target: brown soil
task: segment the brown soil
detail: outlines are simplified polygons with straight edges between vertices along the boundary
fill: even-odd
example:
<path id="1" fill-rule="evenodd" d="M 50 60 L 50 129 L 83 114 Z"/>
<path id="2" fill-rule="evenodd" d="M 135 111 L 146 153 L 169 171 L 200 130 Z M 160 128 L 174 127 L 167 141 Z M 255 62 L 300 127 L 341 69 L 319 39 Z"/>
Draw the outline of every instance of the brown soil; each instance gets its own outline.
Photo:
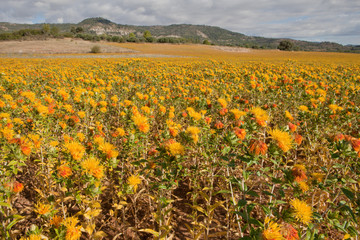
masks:
<path id="1" fill-rule="evenodd" d="M 251 50 L 247 48 L 236 47 L 222 46 L 215 46 L 212 48 L 216 48 L 215 49 L 227 52 L 237 52 L 244 53 L 251 52 Z"/>
<path id="2" fill-rule="evenodd" d="M 96 45 L 100 46 L 102 53 L 135 53 L 135 51 L 130 49 L 120 47 L 113 45 L 108 44 L 104 42 L 93 42 L 76 39 L 50 39 L 46 40 L 41 40 L 19 41 L 8 41 L 0 42 L 0 54 L 68 54 L 85 53 L 89 53 L 92 47 Z"/>

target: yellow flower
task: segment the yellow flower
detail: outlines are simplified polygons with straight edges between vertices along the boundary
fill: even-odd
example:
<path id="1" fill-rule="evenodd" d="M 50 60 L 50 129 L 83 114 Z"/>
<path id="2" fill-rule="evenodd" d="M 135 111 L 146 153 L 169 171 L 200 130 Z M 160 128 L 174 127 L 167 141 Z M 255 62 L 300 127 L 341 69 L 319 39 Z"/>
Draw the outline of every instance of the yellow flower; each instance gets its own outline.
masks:
<path id="1" fill-rule="evenodd" d="M 44 204 L 40 202 L 36 204 L 35 207 L 36 208 L 35 211 L 36 212 L 41 215 L 46 215 L 50 213 L 51 213 L 52 209 L 53 209 L 51 205 L 49 204 Z"/>
<path id="2" fill-rule="evenodd" d="M 302 105 L 298 107 L 299 110 L 304 112 L 308 112 L 309 111 L 307 106 Z"/>
<path id="3" fill-rule="evenodd" d="M 134 123 L 139 130 L 140 131 L 144 133 L 147 133 L 149 131 L 150 127 L 150 126 L 147 121 L 148 119 L 147 117 L 143 116 L 140 114 L 135 114 L 132 118 L 132 119 L 134 122 Z"/>
<path id="4" fill-rule="evenodd" d="M 63 220 L 62 217 L 56 215 L 50 220 L 50 224 L 56 227 L 57 228 L 59 227 Z"/>
<path id="5" fill-rule="evenodd" d="M 270 221 L 267 228 L 263 231 L 262 235 L 263 235 L 264 240 L 282 240 L 283 238 L 281 233 L 280 232 L 280 227 L 276 222 Z"/>
<path id="6" fill-rule="evenodd" d="M 48 107 L 45 106 L 40 104 L 40 105 L 37 106 L 36 109 L 40 115 L 45 115 L 49 113 Z"/>
<path id="7" fill-rule="evenodd" d="M 294 119 L 292 115 L 289 113 L 291 112 L 285 111 L 285 117 L 289 119 L 291 121 L 295 120 Z"/>
<path id="8" fill-rule="evenodd" d="M 64 225 L 66 228 L 67 229 L 65 239 L 68 240 L 76 240 L 80 239 L 82 233 L 81 232 L 81 226 L 76 226 L 78 222 L 78 219 L 74 217 L 69 217 L 64 221 Z"/>
<path id="9" fill-rule="evenodd" d="M 184 147 L 179 143 L 172 139 L 168 141 L 165 146 L 166 150 L 173 156 L 179 155 L 183 155 L 185 152 Z"/>
<path id="10" fill-rule="evenodd" d="M 318 182 L 322 182 L 325 175 L 321 173 L 312 173 L 313 180 L 316 180 Z"/>
<path id="11" fill-rule="evenodd" d="M 111 144 L 106 142 L 103 142 L 99 143 L 99 150 L 105 154 L 108 159 L 114 158 L 118 156 L 118 151 L 116 151 L 114 146 Z"/>
<path id="12" fill-rule="evenodd" d="M 81 165 L 84 170 L 89 174 L 98 179 L 100 179 L 103 177 L 104 173 L 103 174 L 104 167 L 100 165 L 100 161 L 98 159 L 94 157 L 90 157 L 82 162 Z"/>
<path id="13" fill-rule="evenodd" d="M 286 132 L 282 131 L 278 129 L 273 129 L 268 132 L 275 141 L 277 141 L 277 145 L 285 152 L 286 152 L 291 149 L 292 141 L 292 139 L 290 135 Z"/>
<path id="14" fill-rule="evenodd" d="M 305 202 L 298 199 L 293 199 L 292 201 L 291 199 L 290 205 L 293 207 L 294 213 L 293 213 L 295 218 L 299 221 L 306 225 L 310 223 L 312 218 L 312 211 L 310 206 L 305 203 Z"/>
<path id="15" fill-rule="evenodd" d="M 246 112 L 238 110 L 239 109 L 233 109 L 229 111 L 234 114 L 235 120 L 237 120 L 241 117 L 247 114 L 246 113 Z"/>
<path id="16" fill-rule="evenodd" d="M 25 238 L 25 237 L 20 238 L 20 240 L 41 240 L 41 234 L 39 233 L 32 233 L 28 236 L 30 237 Z"/>
<path id="17" fill-rule="evenodd" d="M 70 153 L 74 160 L 80 160 L 83 156 L 85 152 L 85 148 L 79 143 L 74 141 L 70 141 L 72 142 L 65 143 L 65 147 Z"/>
<path id="18" fill-rule="evenodd" d="M 117 103 L 119 99 L 118 100 L 118 96 L 114 95 L 111 97 L 111 100 L 115 103 Z"/>
<path id="19" fill-rule="evenodd" d="M 104 138 L 103 138 L 100 136 L 95 136 L 94 139 L 94 143 L 98 145 L 104 144 L 104 140 L 105 142 Z"/>
<path id="20" fill-rule="evenodd" d="M 84 118 L 86 115 L 87 114 L 83 111 L 79 111 L 78 114 L 78 115 L 80 118 Z"/>
<path id="21" fill-rule="evenodd" d="M 340 111 L 343 110 L 343 108 L 338 106 L 339 105 L 333 104 L 331 104 L 327 107 L 332 110 L 334 114 L 335 114 L 338 109 Z"/>
<path id="22" fill-rule="evenodd" d="M 219 98 L 218 101 L 222 107 L 222 108 L 226 108 L 228 103 L 227 103 L 225 99 Z"/>
<path id="23" fill-rule="evenodd" d="M 125 136 L 126 133 L 124 129 L 120 128 L 117 128 L 116 131 L 118 135 L 118 136 L 122 137 Z"/>
<path id="24" fill-rule="evenodd" d="M 198 133 L 199 135 L 200 130 L 199 128 L 190 126 L 191 127 L 188 127 L 186 131 L 189 135 L 190 134 L 191 137 L 196 144 L 199 138 Z"/>
<path id="25" fill-rule="evenodd" d="M 12 116 L 8 113 L 0 113 L 0 119 L 6 118 L 4 119 L 10 119 L 11 117 Z"/>
<path id="26" fill-rule="evenodd" d="M 151 110 L 149 107 L 145 106 L 141 107 L 141 110 L 147 114 L 150 114 Z"/>
<path id="27" fill-rule="evenodd" d="M 304 181 L 300 181 L 299 183 L 298 181 L 298 184 L 300 188 L 302 191 L 303 192 L 305 192 L 309 190 L 309 188 L 308 184 Z"/>
<path id="28" fill-rule="evenodd" d="M 50 143 L 50 146 L 55 147 L 60 143 L 57 141 L 50 141 L 49 145 Z"/>
<path id="29" fill-rule="evenodd" d="M 343 240 L 351 239 L 351 235 L 347 233 L 347 234 L 344 235 Z"/>
<path id="30" fill-rule="evenodd" d="M 189 107 L 185 110 L 187 110 L 190 116 L 191 117 L 195 120 L 197 121 L 201 119 L 202 117 L 202 115 L 194 110 L 193 108 Z"/>
<path id="31" fill-rule="evenodd" d="M 266 111 L 262 109 L 259 107 L 255 107 L 250 110 L 250 114 L 251 112 L 254 116 L 256 120 L 259 125 L 264 127 L 268 124 L 266 123 L 269 119 L 269 116 Z"/>
<path id="32" fill-rule="evenodd" d="M 141 180 L 139 176 L 137 175 L 132 175 L 127 179 L 127 183 L 131 186 L 133 187 L 134 191 L 135 192 L 136 192 L 139 184 L 141 184 Z"/>
<path id="33" fill-rule="evenodd" d="M 84 138 L 85 140 L 85 135 L 82 133 L 80 132 L 76 134 L 76 135 L 80 141 L 81 142 L 83 142 Z"/>

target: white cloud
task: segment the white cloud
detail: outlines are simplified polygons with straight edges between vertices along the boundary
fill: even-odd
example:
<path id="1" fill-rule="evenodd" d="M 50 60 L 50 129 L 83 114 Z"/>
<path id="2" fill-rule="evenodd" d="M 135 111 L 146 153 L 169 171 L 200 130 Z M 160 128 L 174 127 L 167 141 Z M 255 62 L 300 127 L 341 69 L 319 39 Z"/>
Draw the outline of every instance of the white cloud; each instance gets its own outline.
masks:
<path id="1" fill-rule="evenodd" d="M 333 41 L 348 44 L 346 43 L 360 44 L 360 1 L 356 0 L 271 0 L 182 0 L 175 1 L 169 0 L 105 0 L 101 1 L 91 0 L 5 0 L 0 10 L 0 21 L 15 22 L 30 22 L 42 15 L 46 22 L 57 22 L 76 23 L 86 18 L 100 16 L 121 24 L 148 25 L 166 25 L 179 23 L 202 24 L 215 26 L 250 35 L 269 37 L 286 37 L 318 41 Z"/>

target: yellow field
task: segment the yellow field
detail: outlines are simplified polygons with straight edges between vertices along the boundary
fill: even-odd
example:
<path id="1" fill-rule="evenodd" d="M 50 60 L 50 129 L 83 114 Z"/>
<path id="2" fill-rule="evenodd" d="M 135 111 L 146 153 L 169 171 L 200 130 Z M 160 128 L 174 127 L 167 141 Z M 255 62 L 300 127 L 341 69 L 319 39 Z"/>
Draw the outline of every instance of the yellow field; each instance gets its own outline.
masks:
<path id="1" fill-rule="evenodd" d="M 120 44 L 120 46 L 138 51 L 139 58 L 82 58 L 26 59 L 2 58 L 0 68 L 0 237 L 4 239 L 192 239 L 358 239 L 360 218 L 359 165 L 360 147 L 360 54 L 285 52 L 270 50 L 243 50 L 197 45 L 137 44 Z M 172 56 L 145 58 L 146 54 Z"/>

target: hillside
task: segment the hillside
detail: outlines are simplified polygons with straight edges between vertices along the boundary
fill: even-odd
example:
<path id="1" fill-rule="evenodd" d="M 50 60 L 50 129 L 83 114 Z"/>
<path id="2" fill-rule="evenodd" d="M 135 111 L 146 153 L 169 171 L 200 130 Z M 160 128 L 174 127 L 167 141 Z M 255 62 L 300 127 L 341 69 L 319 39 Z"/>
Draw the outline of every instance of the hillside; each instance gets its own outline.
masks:
<path id="1" fill-rule="evenodd" d="M 118 24 L 106 19 L 98 17 L 99 18 L 88 18 L 76 24 L 71 23 L 57 24 L 49 24 L 49 28 L 56 29 L 60 34 L 70 34 L 89 40 L 95 40 L 106 39 L 110 41 L 144 41 L 143 33 L 149 30 L 152 36 L 152 41 L 165 42 L 183 42 L 202 43 L 205 41 L 217 45 L 237 46 L 253 48 L 275 49 L 283 39 L 249 36 L 239 33 L 230 31 L 219 27 L 202 25 L 182 24 L 175 24 L 164 26 L 159 25 L 155 26 L 139 26 Z M 353 52 L 360 52 L 360 46 L 344 46 L 340 44 L 329 42 L 312 42 L 287 39 L 293 43 L 295 50 L 308 51 Z M 0 22 L 0 34 L 4 34 L 13 33 L 25 29 L 41 29 L 44 24 L 20 24 Z M 129 39 L 131 33 L 133 37 Z M 100 36 L 94 38 L 90 36 Z"/>

